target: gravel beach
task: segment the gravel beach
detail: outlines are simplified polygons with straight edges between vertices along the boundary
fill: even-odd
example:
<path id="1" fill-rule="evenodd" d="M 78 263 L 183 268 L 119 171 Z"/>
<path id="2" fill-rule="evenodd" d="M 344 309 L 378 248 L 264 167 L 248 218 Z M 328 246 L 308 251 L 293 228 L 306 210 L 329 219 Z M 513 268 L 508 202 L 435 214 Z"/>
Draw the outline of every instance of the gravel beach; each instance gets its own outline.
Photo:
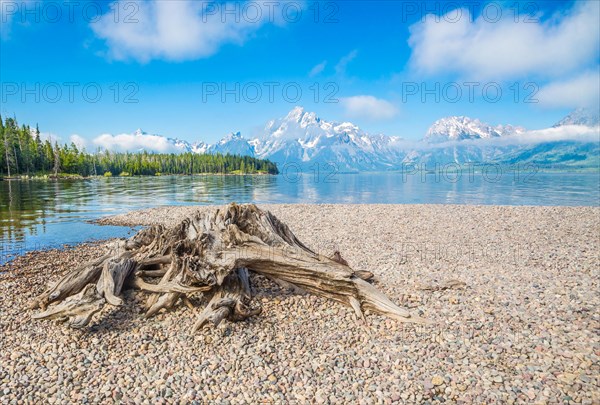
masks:
<path id="1" fill-rule="evenodd" d="M 190 330 L 202 306 L 193 310 L 183 306 L 150 319 L 143 319 L 141 294 L 127 291 L 125 307 L 117 310 L 106 307 L 84 330 L 73 330 L 54 322 L 32 321 L 28 301 L 75 266 L 100 255 L 109 241 L 23 255 L 0 268 L 0 403 L 307 403 L 567 403 L 600 404 L 600 208 L 409 205 L 264 205 L 292 228 L 297 237 L 312 249 L 328 254 L 337 249 L 355 270 L 369 270 L 376 275 L 375 284 L 395 302 L 433 321 L 433 325 L 402 324 L 367 312 L 367 326 L 356 321 L 352 308 L 306 294 L 293 294 L 261 278 L 253 276 L 253 289 L 264 312 L 248 321 L 224 324 L 191 336 Z M 124 225 L 175 224 L 194 210 L 214 210 L 210 207 L 163 207 L 110 217 L 99 222 Z M 451 279 L 465 282 L 465 288 L 432 291 L 421 287 L 438 285 Z"/>

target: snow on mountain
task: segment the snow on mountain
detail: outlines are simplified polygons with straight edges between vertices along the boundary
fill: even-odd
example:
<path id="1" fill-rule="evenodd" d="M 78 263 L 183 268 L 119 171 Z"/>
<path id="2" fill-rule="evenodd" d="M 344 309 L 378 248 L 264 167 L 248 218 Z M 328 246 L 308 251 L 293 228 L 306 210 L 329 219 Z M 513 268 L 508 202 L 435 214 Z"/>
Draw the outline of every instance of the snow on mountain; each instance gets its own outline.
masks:
<path id="1" fill-rule="evenodd" d="M 175 138 L 167 138 L 168 142 L 172 144 L 176 149 L 182 152 L 188 152 L 192 150 L 192 147 L 190 143 L 186 141 Z"/>
<path id="2" fill-rule="evenodd" d="M 432 143 L 438 142 L 479 139 L 487 139 L 523 133 L 526 129 L 519 127 L 514 127 L 510 125 L 499 125 L 494 127 L 475 119 L 463 116 L 452 116 L 437 120 L 429 129 L 424 138 L 425 141 Z"/>
<path id="3" fill-rule="evenodd" d="M 398 157 L 393 147 L 398 139 L 382 135 L 371 136 L 352 123 L 346 122 L 339 123 L 326 121 L 320 118 L 313 112 L 307 112 L 301 107 L 296 107 L 283 118 L 268 122 L 261 137 L 251 141 L 257 157 L 269 159 L 281 165 L 296 165 L 300 167 L 308 167 L 316 164 L 329 165 L 333 164 L 339 171 L 376 170 L 393 167 Z"/>
<path id="4" fill-rule="evenodd" d="M 589 127 L 595 127 L 600 126 L 600 113 L 597 111 L 592 111 L 591 109 L 583 108 L 577 108 L 557 123 L 552 127 L 558 127 L 570 125 L 579 125 Z"/>
<path id="5" fill-rule="evenodd" d="M 231 132 L 213 145 L 201 141 L 192 143 L 183 140 L 150 135 L 139 129 L 130 135 L 120 135 L 107 140 L 106 144 L 135 144 L 147 150 L 245 155 L 274 161 L 282 171 L 289 165 L 290 170 L 355 171 L 398 170 L 406 163 L 425 163 L 427 167 L 436 164 L 479 162 L 518 162 L 525 159 L 529 162 L 543 162 L 577 164 L 594 161 L 593 153 L 598 150 L 598 145 L 589 142 L 590 136 L 578 137 L 580 126 L 599 126 L 598 114 L 594 115 L 588 110 L 575 110 L 552 128 L 528 132 L 522 127 L 507 125 L 493 126 L 465 116 L 452 116 L 435 121 L 421 141 L 409 142 L 382 134 L 369 134 L 351 122 L 332 122 L 321 119 L 313 112 L 307 112 L 301 107 L 295 107 L 284 117 L 269 121 L 259 136 L 250 140 L 238 132 Z M 569 138 L 559 138 L 563 132 L 569 132 Z M 588 131 L 599 131 L 588 127 Z"/>
<path id="6" fill-rule="evenodd" d="M 195 149 L 189 143 L 175 139 L 169 139 L 173 144 L 182 150 L 200 153 L 213 153 L 245 155 L 272 160 L 282 168 L 286 165 L 291 165 L 293 170 L 317 164 L 326 165 L 335 165 L 335 169 L 341 171 L 373 170 L 392 168 L 399 157 L 399 138 L 380 135 L 371 136 L 352 123 L 346 122 L 341 123 L 324 121 L 313 112 L 307 112 L 301 107 L 295 107 L 284 117 L 267 123 L 261 136 L 251 139 L 244 138 L 239 132 L 231 133 L 212 145 L 202 144 L 202 148 Z"/>
<path id="7" fill-rule="evenodd" d="M 572 165 L 576 166 L 593 165 L 598 160 L 597 151 L 600 146 L 597 142 L 590 142 L 594 128 L 588 128 L 598 122 L 597 116 L 585 111 L 576 110 L 553 127 L 540 130 L 528 131 L 521 127 L 506 125 L 492 126 L 467 117 L 449 117 L 438 120 L 431 126 L 423 140 L 424 142 L 406 155 L 405 162 L 443 165 L 450 163 L 503 163 L 507 164 L 532 163 L 543 165 Z M 558 125 L 578 125 L 582 127 L 564 127 L 569 130 L 558 129 Z"/>
<path id="8" fill-rule="evenodd" d="M 254 146 L 250 144 L 248 140 L 243 137 L 239 131 L 235 133 L 230 133 L 215 144 L 207 146 L 206 153 L 216 153 L 237 155 L 250 156 L 254 156 Z"/>
<path id="9" fill-rule="evenodd" d="M 198 141 L 191 144 L 190 147 L 189 151 L 190 151 L 197 154 L 203 154 L 208 152 L 208 147 L 209 149 L 210 145 L 202 141 Z"/>

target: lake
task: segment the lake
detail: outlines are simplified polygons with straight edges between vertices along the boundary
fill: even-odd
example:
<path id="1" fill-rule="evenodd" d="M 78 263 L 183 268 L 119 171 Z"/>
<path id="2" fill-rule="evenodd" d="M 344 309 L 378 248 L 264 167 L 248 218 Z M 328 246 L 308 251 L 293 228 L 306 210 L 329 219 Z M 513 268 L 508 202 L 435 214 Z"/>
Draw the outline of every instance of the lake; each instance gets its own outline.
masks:
<path id="1" fill-rule="evenodd" d="M 64 180 L 0 181 L 0 234 L 2 238 L 0 249 L 0 263 L 27 251 L 59 247 L 87 241 L 127 236 L 135 231 L 125 227 L 95 225 L 89 222 L 100 217 L 154 206 L 224 204 L 232 201 L 262 203 L 336 203 L 353 204 L 376 203 L 413 204 L 460 204 L 600 206 L 600 173 L 462 173 L 431 174 L 383 173 L 337 174 L 312 172 L 270 176 L 220 176 L 216 175 L 114 178 L 98 178 L 83 180 Z"/>

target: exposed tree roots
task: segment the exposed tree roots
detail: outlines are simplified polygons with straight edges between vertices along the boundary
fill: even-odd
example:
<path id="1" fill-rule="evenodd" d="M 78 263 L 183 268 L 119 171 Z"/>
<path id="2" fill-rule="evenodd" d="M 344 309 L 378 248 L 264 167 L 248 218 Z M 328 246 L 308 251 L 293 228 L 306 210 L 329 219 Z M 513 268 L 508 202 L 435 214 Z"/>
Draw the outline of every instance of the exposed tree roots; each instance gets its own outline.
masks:
<path id="1" fill-rule="evenodd" d="M 305 291 L 341 302 L 353 308 L 359 318 L 364 318 L 363 311 L 368 310 L 401 321 L 423 323 L 427 321 L 396 305 L 367 281 L 373 277 L 371 272 L 353 270 L 337 251 L 331 258 L 315 253 L 296 238 L 289 228 L 268 211 L 263 211 L 251 204 L 243 205 L 230 204 L 210 214 L 195 214 L 171 229 L 157 225 L 143 230 L 128 240 L 121 242 L 105 255 L 71 272 L 32 302 L 32 309 L 41 308 L 42 312 L 35 314 L 33 319 L 56 319 L 67 321 L 71 327 L 84 327 L 104 305 L 120 306 L 124 303 L 120 295 L 123 289 L 136 288 L 148 293 L 146 317 L 153 316 L 163 309 L 169 309 L 181 302 L 191 308 L 190 295 L 202 293 L 210 300 L 201 312 L 193 327 L 194 332 L 208 325 L 218 325 L 222 320 L 237 321 L 259 314 L 261 310 L 252 300 L 249 272 L 260 274 L 284 286 Z"/>

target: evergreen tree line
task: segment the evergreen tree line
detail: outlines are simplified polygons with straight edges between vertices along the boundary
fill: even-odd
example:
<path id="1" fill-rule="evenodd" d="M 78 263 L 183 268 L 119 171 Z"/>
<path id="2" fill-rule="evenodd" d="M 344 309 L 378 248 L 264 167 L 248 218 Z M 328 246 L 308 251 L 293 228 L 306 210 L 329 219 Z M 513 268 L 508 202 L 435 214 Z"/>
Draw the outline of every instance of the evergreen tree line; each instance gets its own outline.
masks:
<path id="1" fill-rule="evenodd" d="M 237 173 L 250 174 L 259 173 L 278 174 L 277 166 L 272 162 L 247 156 L 212 154 L 196 154 L 192 153 L 172 154 L 142 152 L 138 153 L 120 153 L 104 151 L 92 154 L 78 148 L 74 143 L 61 145 L 48 139 L 41 141 L 38 126 L 33 130 L 28 126 L 19 126 L 15 118 L 8 118 L 3 122 L 0 116 L 0 173 L 9 177 L 28 175 L 50 175 L 57 176 L 61 174 L 88 176 L 99 175 L 138 175 L 215 173 L 224 174 Z"/>

